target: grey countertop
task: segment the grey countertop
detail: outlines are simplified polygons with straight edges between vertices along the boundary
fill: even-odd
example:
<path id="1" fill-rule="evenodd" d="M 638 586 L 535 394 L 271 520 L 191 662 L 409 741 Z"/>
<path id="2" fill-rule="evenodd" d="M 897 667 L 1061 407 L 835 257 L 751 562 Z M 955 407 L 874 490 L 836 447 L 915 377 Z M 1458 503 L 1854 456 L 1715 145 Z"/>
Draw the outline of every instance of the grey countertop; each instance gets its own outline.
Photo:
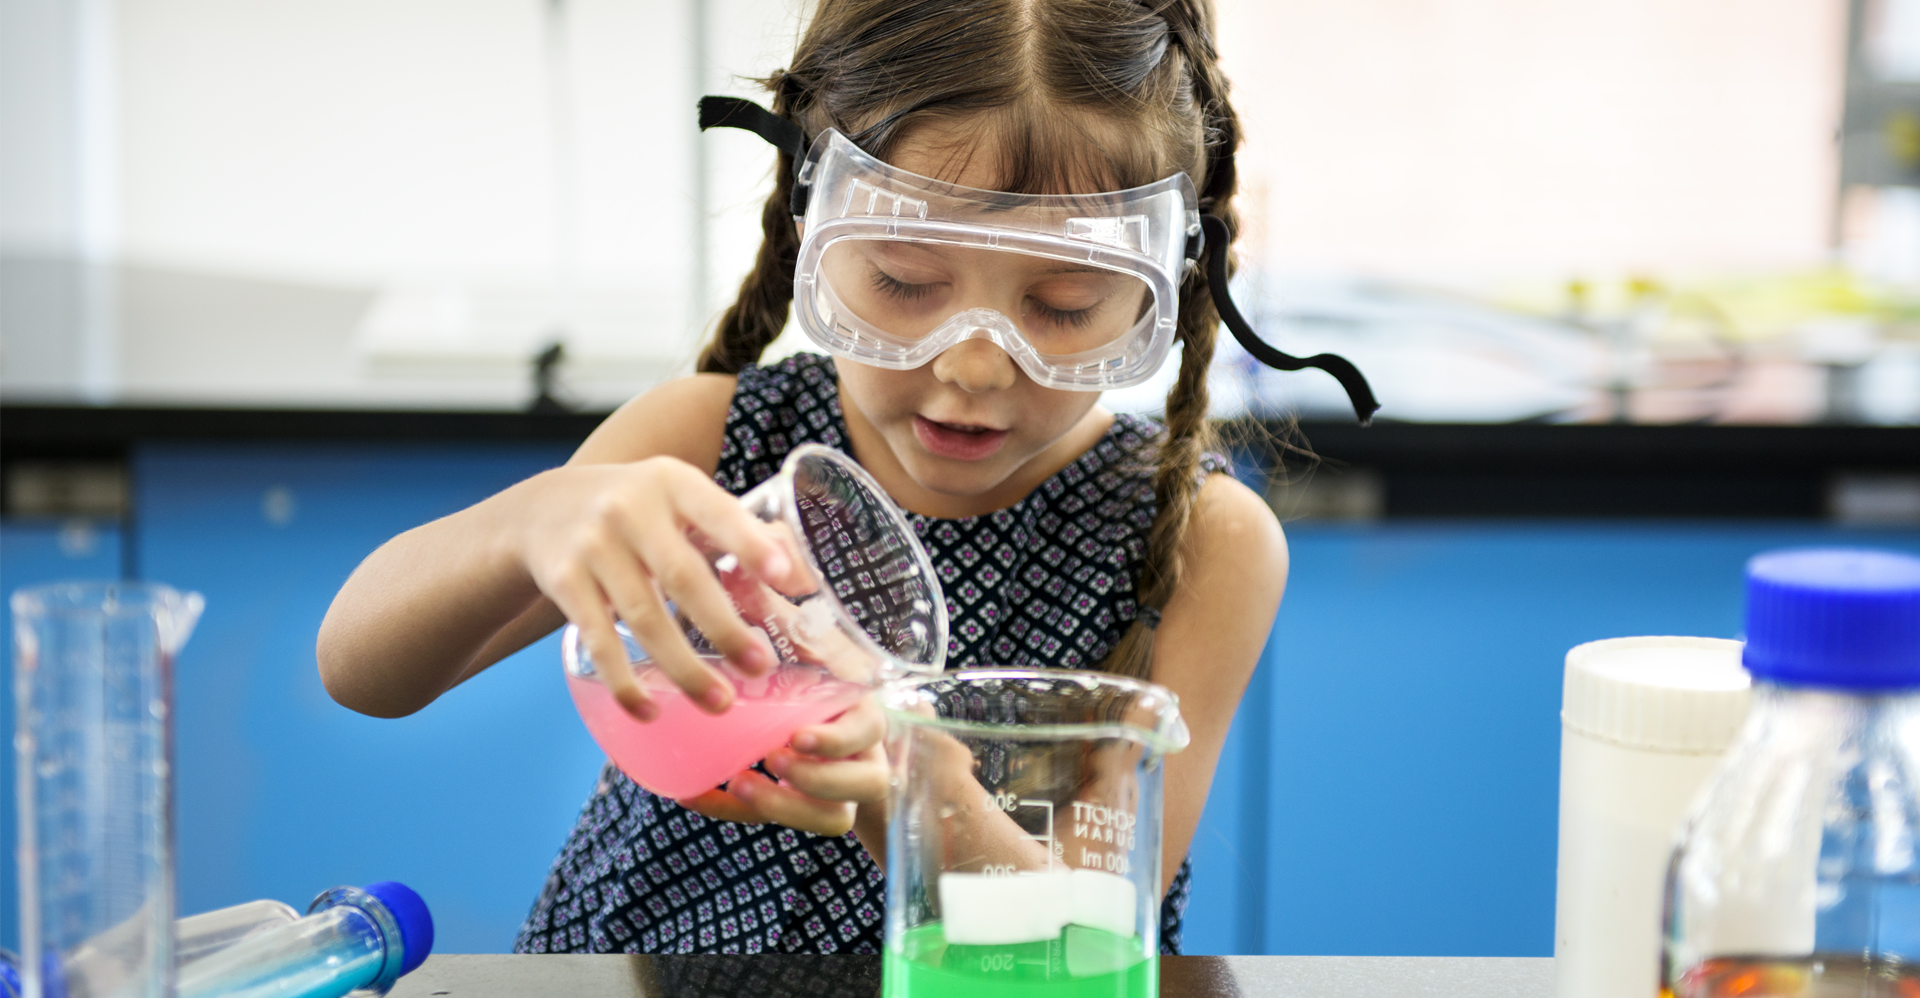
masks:
<path id="1" fill-rule="evenodd" d="M 547 994 L 584 998 L 800 998 L 873 998 L 879 993 L 879 958 L 858 956 L 776 956 L 459 955 L 435 955 L 391 991 L 391 998 L 518 998 Z M 1161 996 L 1173 998 L 1551 998 L 1554 988 L 1551 958 L 1505 958 L 1243 956 L 1187 956 L 1161 959 Z"/>

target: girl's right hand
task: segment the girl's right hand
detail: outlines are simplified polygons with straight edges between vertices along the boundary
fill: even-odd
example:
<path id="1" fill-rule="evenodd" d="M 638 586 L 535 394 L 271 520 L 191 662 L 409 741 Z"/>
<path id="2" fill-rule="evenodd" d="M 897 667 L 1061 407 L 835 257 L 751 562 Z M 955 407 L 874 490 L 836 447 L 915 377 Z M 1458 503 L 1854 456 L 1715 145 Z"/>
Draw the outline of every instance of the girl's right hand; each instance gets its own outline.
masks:
<path id="1" fill-rule="evenodd" d="M 784 532 L 761 521 L 696 467 L 673 457 L 655 457 L 631 463 L 567 465 L 523 482 L 525 515 L 513 537 L 513 553 L 542 593 L 578 628 L 599 676 L 614 698 L 635 718 L 649 722 L 658 715 L 658 706 L 636 681 L 614 621 L 623 620 L 659 670 L 710 714 L 725 711 L 733 699 L 733 685 L 697 656 L 665 601 L 671 601 L 727 660 L 751 676 L 770 672 L 779 662 L 767 634 L 743 621 L 710 563 L 708 552 L 728 554 L 774 590 L 795 595 L 812 590 L 810 575 L 798 553 L 780 539 Z"/>

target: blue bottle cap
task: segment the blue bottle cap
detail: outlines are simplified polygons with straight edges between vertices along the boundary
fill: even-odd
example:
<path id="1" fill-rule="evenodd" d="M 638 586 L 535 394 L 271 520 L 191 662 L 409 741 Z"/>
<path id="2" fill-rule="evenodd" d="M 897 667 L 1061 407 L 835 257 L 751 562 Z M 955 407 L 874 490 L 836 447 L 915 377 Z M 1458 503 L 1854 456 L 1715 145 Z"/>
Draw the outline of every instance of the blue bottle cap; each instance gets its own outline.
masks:
<path id="1" fill-rule="evenodd" d="M 22 991 L 23 987 L 17 964 L 17 957 L 10 951 L 0 948 L 0 998 L 18 998 Z"/>
<path id="2" fill-rule="evenodd" d="M 363 890 L 385 906 L 399 928 L 403 952 L 400 975 L 408 974 L 421 965 L 431 952 L 434 936 L 432 917 L 424 900 L 414 891 L 405 885 L 394 881 L 384 881 L 366 885 Z"/>
<path id="3" fill-rule="evenodd" d="M 1782 683 L 1862 690 L 1920 687 L 1920 559 L 1907 554 L 1861 549 L 1802 549 L 1763 553 L 1752 558 L 1747 565 L 1747 641 L 1743 656 L 1744 665 L 1755 678 Z"/>

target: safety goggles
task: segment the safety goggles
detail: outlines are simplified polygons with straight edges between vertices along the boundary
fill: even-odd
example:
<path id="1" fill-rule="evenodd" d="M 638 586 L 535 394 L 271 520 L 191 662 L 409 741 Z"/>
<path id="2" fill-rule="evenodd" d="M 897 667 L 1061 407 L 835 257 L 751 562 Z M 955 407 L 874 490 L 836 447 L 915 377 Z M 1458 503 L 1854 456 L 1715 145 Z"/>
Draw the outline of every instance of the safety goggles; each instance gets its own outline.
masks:
<path id="1" fill-rule="evenodd" d="M 1358 370 L 1336 354 L 1294 359 L 1258 339 L 1227 296 L 1225 224 L 1200 213 L 1194 187 L 1185 173 L 1127 191 L 1066 195 L 1028 195 L 968 188 L 901 170 L 870 155 L 837 130 L 827 129 L 808 143 L 798 126 L 749 101 L 710 96 L 701 100 L 701 127 L 728 126 L 753 131 L 796 158 L 791 210 L 803 233 L 795 270 L 796 323 L 814 343 L 836 356 L 887 369 L 913 369 L 968 339 L 988 339 L 1008 354 L 1035 384 L 1058 389 L 1097 391 L 1137 385 L 1154 375 L 1177 338 L 1179 284 L 1210 242 L 1222 251 L 1207 254 L 1209 285 L 1222 320 L 1255 358 L 1286 371 L 1318 366 L 1341 380 L 1363 422 L 1379 407 Z"/>
<path id="2" fill-rule="evenodd" d="M 869 155 L 831 128 L 815 138 L 796 178 L 807 191 L 795 277 L 796 322 L 812 341 L 832 354 L 888 369 L 915 369 L 962 341 L 982 337 L 1002 348 L 1037 384 L 1056 389 L 1101 390 L 1136 385 L 1155 373 L 1174 341 L 1179 279 L 1187 263 L 1184 246 L 1201 231 L 1193 186 L 1184 174 L 1133 190 L 1093 195 L 1019 195 L 960 187 L 898 169 Z"/>

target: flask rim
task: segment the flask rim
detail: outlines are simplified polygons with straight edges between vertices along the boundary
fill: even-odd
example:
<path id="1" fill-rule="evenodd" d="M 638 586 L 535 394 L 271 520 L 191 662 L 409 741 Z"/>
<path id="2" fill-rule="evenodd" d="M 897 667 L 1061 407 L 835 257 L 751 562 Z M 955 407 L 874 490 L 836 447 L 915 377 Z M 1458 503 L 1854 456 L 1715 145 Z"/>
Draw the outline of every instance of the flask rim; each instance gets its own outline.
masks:
<path id="1" fill-rule="evenodd" d="M 864 468 L 845 453 L 822 444 L 808 442 L 795 447 L 783 461 L 779 473 L 748 494 L 778 482 L 781 498 L 779 515 L 798 542 L 796 546 L 815 577 L 825 582 L 829 577 L 819 563 L 811 545 L 803 541 L 806 536 L 796 499 L 796 484 L 802 464 L 819 460 L 835 466 L 880 500 L 875 504 L 909 546 L 917 568 L 931 588 L 934 596 L 930 610 L 932 633 L 927 641 L 933 657 L 925 663 L 910 662 L 881 647 L 849 611 L 831 585 L 823 585 L 817 597 L 825 600 L 853 641 L 880 661 L 883 680 L 891 670 L 897 675 L 935 677 L 942 674 L 948 649 L 949 623 L 945 597 L 930 556 L 897 503 Z"/>

